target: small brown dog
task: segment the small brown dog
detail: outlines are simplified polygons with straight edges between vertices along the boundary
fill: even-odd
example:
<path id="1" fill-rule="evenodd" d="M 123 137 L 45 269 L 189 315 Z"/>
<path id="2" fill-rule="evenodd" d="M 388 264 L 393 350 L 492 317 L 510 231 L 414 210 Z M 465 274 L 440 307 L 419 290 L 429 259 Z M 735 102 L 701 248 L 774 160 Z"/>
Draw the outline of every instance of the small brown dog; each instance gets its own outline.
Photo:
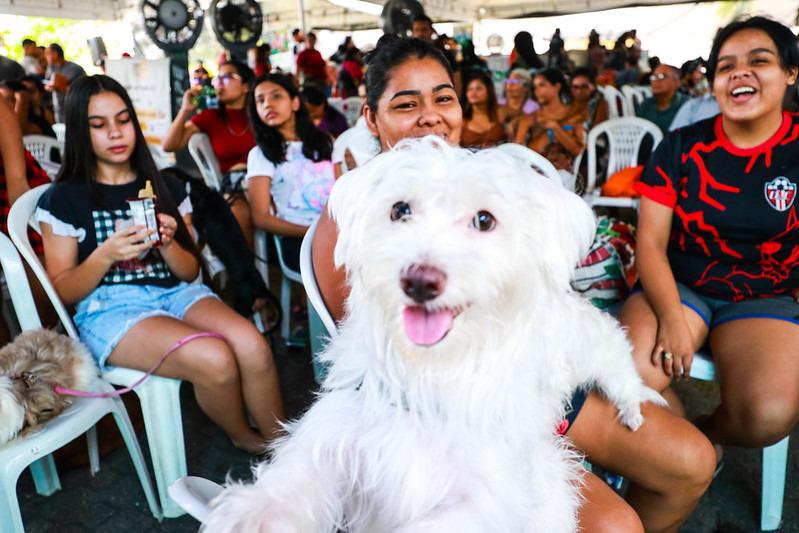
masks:
<path id="1" fill-rule="evenodd" d="M 97 366 L 85 347 L 75 340 L 47 329 L 41 329 L 22 333 L 0 350 L 0 445 L 17 436 L 21 431 L 38 425 L 56 416 L 73 402 L 73 398 L 56 393 L 52 388 L 56 385 L 76 389 L 86 390 L 98 376 Z"/>

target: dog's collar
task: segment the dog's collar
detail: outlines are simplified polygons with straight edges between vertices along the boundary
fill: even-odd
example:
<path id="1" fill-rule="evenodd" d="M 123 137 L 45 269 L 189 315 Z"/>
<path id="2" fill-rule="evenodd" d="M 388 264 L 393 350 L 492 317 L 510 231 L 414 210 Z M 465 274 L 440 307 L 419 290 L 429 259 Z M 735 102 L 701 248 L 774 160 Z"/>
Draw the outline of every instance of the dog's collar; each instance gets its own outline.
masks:
<path id="1" fill-rule="evenodd" d="M 25 371 L 21 373 L 9 376 L 12 381 L 22 381 L 26 388 L 26 389 L 30 389 L 37 380 L 38 379 L 36 375 L 30 372 Z"/>

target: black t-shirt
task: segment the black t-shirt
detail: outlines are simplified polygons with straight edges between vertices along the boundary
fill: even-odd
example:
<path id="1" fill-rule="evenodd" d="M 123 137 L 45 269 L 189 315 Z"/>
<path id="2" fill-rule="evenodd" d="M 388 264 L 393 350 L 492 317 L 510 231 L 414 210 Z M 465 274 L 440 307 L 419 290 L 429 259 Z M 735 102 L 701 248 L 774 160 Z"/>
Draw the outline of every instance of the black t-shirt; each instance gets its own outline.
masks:
<path id="1" fill-rule="evenodd" d="M 118 223 L 125 225 L 131 224 L 131 215 L 127 200 L 137 197 L 139 190 L 144 187 L 145 180 L 140 179 L 135 182 L 123 185 L 107 185 L 95 183 L 93 192 L 87 182 L 72 181 L 55 183 L 41 197 L 37 207 L 36 216 L 39 222 L 50 224 L 55 235 L 74 237 L 78 239 L 78 263 L 85 261 L 94 250 L 114 233 Z M 180 281 L 171 271 L 156 249 L 151 249 L 142 257 L 113 264 L 101 281 L 101 285 L 111 284 L 153 285 L 167 287 L 176 286 Z M 191 204 L 182 182 L 163 176 L 182 217 L 191 212 Z"/>
<path id="2" fill-rule="evenodd" d="M 745 149 L 734 146 L 724 134 L 721 115 L 668 134 L 658 147 L 636 189 L 644 196 L 674 210 L 668 255 L 675 279 L 710 297 L 731 301 L 789 295 L 799 287 L 799 213 L 796 200 L 799 175 L 799 115 L 784 112 L 780 129 L 767 141 L 756 147 Z"/>

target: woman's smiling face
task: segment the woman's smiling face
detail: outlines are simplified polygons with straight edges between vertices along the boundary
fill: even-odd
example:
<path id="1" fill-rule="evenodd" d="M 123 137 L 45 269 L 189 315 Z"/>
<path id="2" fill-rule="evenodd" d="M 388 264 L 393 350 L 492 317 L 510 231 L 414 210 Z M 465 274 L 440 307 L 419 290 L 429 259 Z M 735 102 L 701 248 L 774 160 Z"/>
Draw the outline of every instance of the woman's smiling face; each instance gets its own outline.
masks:
<path id="1" fill-rule="evenodd" d="M 725 118 L 735 121 L 747 122 L 759 119 L 781 109 L 783 98 L 787 87 L 796 82 L 796 70 L 788 71 L 781 65 L 779 53 L 774 42 L 768 34 L 761 30 L 748 28 L 735 33 L 726 40 L 720 49 L 713 85 L 713 93 Z"/>
<path id="2" fill-rule="evenodd" d="M 377 109 L 372 111 L 367 104 L 365 109 L 366 121 L 371 132 L 380 139 L 382 150 L 389 149 L 401 140 L 410 137 L 419 137 L 430 134 L 440 136 L 450 144 L 457 144 L 460 139 L 462 124 L 462 110 L 451 79 L 445 68 L 433 58 L 411 58 L 391 69 L 388 82 L 378 101 Z"/>

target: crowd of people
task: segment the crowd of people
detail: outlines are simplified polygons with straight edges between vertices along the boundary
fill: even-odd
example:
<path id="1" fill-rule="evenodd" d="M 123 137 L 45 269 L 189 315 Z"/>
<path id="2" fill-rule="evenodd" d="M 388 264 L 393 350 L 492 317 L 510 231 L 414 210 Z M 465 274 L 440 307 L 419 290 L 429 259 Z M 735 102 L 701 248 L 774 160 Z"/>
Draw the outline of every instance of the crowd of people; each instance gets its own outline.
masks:
<path id="1" fill-rule="evenodd" d="M 611 116 L 600 85 L 649 85 L 652 94 L 635 111 L 666 133 L 635 188 L 641 195 L 636 254 L 639 279 L 621 312 L 641 377 L 668 400 L 669 406 L 643 405 L 645 424 L 636 433 L 623 428 L 611 403 L 591 390 L 576 390 L 568 403 L 565 437 L 593 463 L 631 481 L 624 500 L 597 475 L 585 471 L 580 521 L 583 531 L 675 531 L 687 519 L 722 463 L 722 445 L 761 447 L 782 440 L 799 422 L 799 396 L 794 385 L 799 371 L 799 260 L 795 170 L 799 168 L 794 107 L 799 60 L 796 36 L 784 25 L 759 16 L 734 22 L 719 30 L 706 61 L 699 57 L 677 67 L 649 58 L 650 71 L 642 72 L 642 45 L 634 30 L 621 35 L 610 51 L 591 32 L 585 66 L 575 67 L 557 30 L 544 57 L 537 55 L 529 32 L 517 33 L 507 68 L 498 79 L 469 44 L 436 34 L 431 20 L 423 15 L 414 19 L 412 39 L 385 35 L 366 56 L 348 38 L 328 61 L 321 56 L 313 33 L 294 32 L 295 72 L 273 70 L 267 44 L 253 48 L 246 63 L 226 59 L 213 79 L 199 69 L 162 144 L 167 152 L 185 148 L 194 134 L 206 133 L 223 175 L 222 190 L 251 250 L 256 227 L 280 236 L 286 263 L 298 271 L 300 243 L 309 226 L 319 220 L 313 243 L 314 270 L 326 306 L 337 321 L 346 315 L 347 282 L 332 260 L 337 231 L 324 206 L 341 170 L 365 163 L 335 148 L 336 138 L 355 127 L 375 141 L 373 154 L 391 149 L 401 139 L 434 134 L 452 144 L 480 150 L 511 141 L 529 147 L 569 175 L 585 146 L 587 132 Z M 192 382 L 201 408 L 243 449 L 256 453 L 275 433 L 284 414 L 270 346 L 249 321 L 234 312 L 205 285 L 192 282 L 202 270 L 202 259 L 193 239 L 191 202 L 180 183 L 154 165 L 129 95 L 109 76 L 88 76 L 55 43 L 42 50 L 27 41 L 21 72 L 0 62 L 0 117 L 16 115 L 15 128 L 0 131 L 7 206 L 35 181 L 36 163 L 7 139 L 30 133 L 51 135 L 54 120 L 67 124 L 64 160 L 54 186 L 42 197 L 36 215 L 43 232 L 42 258 L 61 299 L 76 306 L 75 323 L 99 364 L 146 369 L 172 344 L 194 331 L 214 331 L 226 340 L 206 338 L 184 345 L 157 372 Z M 690 420 L 670 384 L 689 375 L 694 353 L 709 344 L 721 384 L 722 405 L 704 420 Z M 143 238 L 151 233 L 127 222 L 125 200 L 142 188 L 151 179 L 158 199 L 160 247 Z M 329 96 L 362 96 L 362 116 L 354 126 L 329 102 Z M 215 90 L 215 106 L 201 105 L 198 98 L 209 83 Z"/>

